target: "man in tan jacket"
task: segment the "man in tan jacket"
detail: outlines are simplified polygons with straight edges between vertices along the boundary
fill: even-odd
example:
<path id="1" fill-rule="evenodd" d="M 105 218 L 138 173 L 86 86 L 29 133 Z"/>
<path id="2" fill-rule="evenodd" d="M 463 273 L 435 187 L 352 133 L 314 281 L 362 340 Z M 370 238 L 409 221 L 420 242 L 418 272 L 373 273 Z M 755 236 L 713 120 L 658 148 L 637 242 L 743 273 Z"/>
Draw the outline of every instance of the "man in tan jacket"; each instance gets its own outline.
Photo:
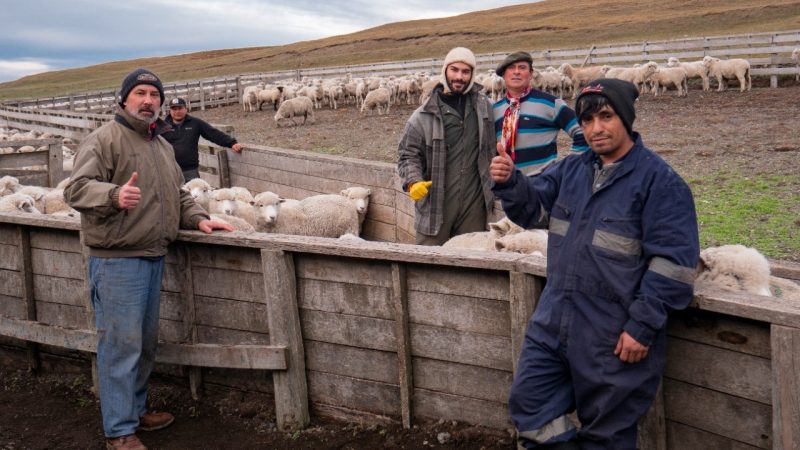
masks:
<path id="1" fill-rule="evenodd" d="M 176 238 L 179 228 L 199 229 L 209 234 L 215 229 L 234 230 L 230 225 L 210 220 L 206 212 L 194 202 L 190 194 L 182 189 L 183 177 L 170 144 L 160 135 L 170 128 L 158 115 L 164 98 L 163 87 L 158 77 L 146 69 L 137 69 L 126 77 L 121 86 L 119 107 L 114 119 L 93 132 L 81 143 L 69 183 L 64 192 L 65 200 L 81 214 L 83 241 L 89 248 L 89 277 L 98 337 L 97 363 L 103 424 L 107 449 L 146 449 L 134 433 L 164 428 L 175 419 L 170 413 L 146 412 L 147 381 L 153 368 L 157 343 L 160 296 L 164 259 L 168 244 Z"/>

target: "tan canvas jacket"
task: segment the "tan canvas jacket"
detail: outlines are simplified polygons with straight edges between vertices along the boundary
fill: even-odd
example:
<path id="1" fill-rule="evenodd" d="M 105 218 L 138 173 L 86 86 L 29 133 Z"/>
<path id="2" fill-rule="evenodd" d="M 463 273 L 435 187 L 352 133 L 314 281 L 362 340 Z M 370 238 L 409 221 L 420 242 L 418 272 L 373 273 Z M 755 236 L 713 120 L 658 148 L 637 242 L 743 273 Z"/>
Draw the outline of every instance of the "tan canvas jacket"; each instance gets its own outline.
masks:
<path id="1" fill-rule="evenodd" d="M 131 116 L 120 109 L 112 122 L 103 125 L 81 142 L 69 183 L 64 192 L 65 201 L 80 212 L 84 243 L 89 247 L 91 255 L 104 257 L 161 256 L 166 254 L 168 244 L 176 238 L 179 227 L 195 229 L 200 221 L 208 218 L 207 213 L 196 204 L 188 192 L 180 189 L 183 177 L 171 146 L 160 134 L 170 128 L 160 119 L 151 131 L 146 123 Z M 122 210 L 116 206 L 120 187 L 128 182 L 134 172 L 138 172 L 137 186 L 141 189 L 141 201 L 134 209 Z"/>

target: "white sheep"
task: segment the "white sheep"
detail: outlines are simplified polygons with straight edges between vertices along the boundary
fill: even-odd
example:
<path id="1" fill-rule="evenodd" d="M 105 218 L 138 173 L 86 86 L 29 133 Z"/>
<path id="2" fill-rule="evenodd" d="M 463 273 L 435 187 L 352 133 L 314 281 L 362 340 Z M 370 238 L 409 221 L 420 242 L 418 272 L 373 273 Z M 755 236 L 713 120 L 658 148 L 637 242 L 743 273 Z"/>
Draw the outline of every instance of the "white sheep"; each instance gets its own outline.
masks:
<path id="1" fill-rule="evenodd" d="M 610 78 L 614 78 L 628 81 L 634 84 L 641 92 L 645 84 L 659 68 L 656 62 L 651 61 L 637 67 L 629 68 L 611 68 L 606 72 L 605 77 Z"/>
<path id="2" fill-rule="evenodd" d="M 28 213 L 41 214 L 41 212 L 36 208 L 34 199 L 28 195 L 17 193 L 12 193 L 14 194 L 7 195 L 0 198 L 0 212 L 24 212 Z"/>
<path id="3" fill-rule="evenodd" d="M 209 212 L 210 194 L 213 190 L 210 184 L 201 178 L 195 178 L 185 183 L 182 188 L 189 191 L 195 202 L 205 210 Z"/>
<path id="4" fill-rule="evenodd" d="M 256 231 L 255 227 L 242 218 L 236 216 L 225 214 L 210 214 L 211 219 L 217 221 L 223 222 L 228 224 L 234 227 L 235 231 L 239 231 L 245 233 L 251 233 Z"/>
<path id="5" fill-rule="evenodd" d="M 274 119 L 278 128 L 280 125 L 279 119 L 290 119 L 295 126 L 299 125 L 292 119 L 295 117 L 304 116 L 303 125 L 309 117 L 314 122 L 313 104 L 310 98 L 303 96 L 299 96 L 283 101 L 275 114 Z"/>
<path id="6" fill-rule="evenodd" d="M 441 247 L 448 248 L 455 248 L 488 251 L 494 251 L 498 250 L 495 243 L 499 239 L 505 236 L 521 233 L 525 229 L 513 223 L 507 216 L 496 222 L 489 224 L 490 231 L 474 232 L 454 236 L 444 243 Z"/>
<path id="7" fill-rule="evenodd" d="M 496 239 L 494 243 L 496 250 L 502 252 L 512 252 L 536 255 L 547 257 L 547 247 L 548 235 L 547 231 L 538 229 L 532 230 L 525 230 L 521 232 L 509 234 Z"/>
<path id="8" fill-rule="evenodd" d="M 210 200 L 208 213 L 213 214 L 224 214 L 238 217 L 245 220 L 253 226 L 257 223 L 255 208 L 250 203 L 240 200 L 237 196 L 237 191 L 229 188 L 212 191 L 209 195 Z"/>
<path id="9" fill-rule="evenodd" d="M 697 77 L 701 78 L 704 91 L 709 91 L 710 89 L 708 74 L 708 68 L 702 60 L 690 62 L 682 62 L 677 58 L 671 56 L 668 60 L 667 67 L 682 67 L 687 73 L 687 78 L 691 79 L 692 78 Z"/>
<path id="10" fill-rule="evenodd" d="M 270 191 L 266 191 L 255 195 L 253 207 L 254 206 L 257 218 L 256 227 L 260 232 L 266 230 L 270 227 L 277 221 L 280 211 L 281 204 L 285 202 L 285 199 Z"/>
<path id="11" fill-rule="evenodd" d="M 750 63 L 746 60 L 737 58 L 726 60 L 722 60 L 710 56 L 706 56 L 702 59 L 704 64 L 708 69 L 709 76 L 713 76 L 717 79 L 718 85 L 717 91 L 721 91 L 725 90 L 727 86 L 726 79 L 738 79 L 740 86 L 740 92 L 749 91 L 751 87 Z"/>
<path id="12" fill-rule="evenodd" d="M 21 187 L 18 179 L 12 176 L 6 176 L 0 177 L 0 196 L 4 196 L 12 194 L 18 191 Z"/>
<path id="13" fill-rule="evenodd" d="M 574 67 L 568 63 L 565 63 L 560 66 L 558 70 L 563 74 L 571 79 L 574 91 L 573 92 L 573 98 L 575 98 L 579 92 L 582 85 L 595 79 L 603 78 L 611 67 L 606 65 L 602 66 L 598 66 L 582 67 L 578 68 Z"/>
<path id="14" fill-rule="evenodd" d="M 666 92 L 667 87 L 675 87 L 678 92 L 678 96 L 684 96 L 688 95 L 688 81 L 686 71 L 681 67 L 676 67 L 668 68 L 660 67 L 652 74 L 650 80 L 652 84 L 654 96 L 658 96 L 662 86 Z"/>
<path id="15" fill-rule="evenodd" d="M 369 198 L 371 194 L 371 190 L 363 187 L 353 186 L 340 191 L 340 195 L 341 195 L 351 201 L 355 207 L 359 217 L 359 223 L 362 224 L 366 216 L 369 204 Z"/>
<path id="16" fill-rule="evenodd" d="M 45 212 L 45 195 L 51 191 L 50 189 L 38 186 L 24 185 L 16 192 L 22 194 L 27 195 L 34 199 L 35 205 L 37 209 L 41 212 Z"/>
<path id="17" fill-rule="evenodd" d="M 274 111 L 277 111 L 278 107 L 282 100 L 283 92 L 283 86 L 278 86 L 276 87 L 272 87 L 266 88 L 257 92 L 257 100 L 258 110 L 261 111 L 264 103 L 272 104 Z"/>
<path id="18" fill-rule="evenodd" d="M 42 200 L 43 204 L 43 208 L 37 208 L 43 213 L 49 215 L 63 215 L 71 217 L 79 217 L 79 213 L 67 204 L 64 198 L 64 193 L 63 189 L 55 189 L 51 190 L 44 195 Z"/>
<path id="19" fill-rule="evenodd" d="M 377 109 L 378 115 L 389 114 L 392 97 L 390 89 L 386 87 L 381 87 L 368 93 L 362 104 L 361 109 L 363 115 L 368 109 L 371 115 L 373 110 Z"/>
<path id="20" fill-rule="evenodd" d="M 741 245 L 723 245 L 723 246 L 707 248 L 701 251 L 699 272 L 695 281 L 695 287 L 711 286 L 733 291 L 744 292 L 767 296 L 771 296 L 770 287 L 770 269 L 768 260 L 759 252 L 755 249 Z"/>
<path id="21" fill-rule="evenodd" d="M 277 219 L 259 230 L 272 233 L 276 233 L 337 238 L 347 233 L 359 235 L 359 217 L 354 203 L 340 194 L 325 194 L 308 197 L 297 202 L 282 202 Z"/>

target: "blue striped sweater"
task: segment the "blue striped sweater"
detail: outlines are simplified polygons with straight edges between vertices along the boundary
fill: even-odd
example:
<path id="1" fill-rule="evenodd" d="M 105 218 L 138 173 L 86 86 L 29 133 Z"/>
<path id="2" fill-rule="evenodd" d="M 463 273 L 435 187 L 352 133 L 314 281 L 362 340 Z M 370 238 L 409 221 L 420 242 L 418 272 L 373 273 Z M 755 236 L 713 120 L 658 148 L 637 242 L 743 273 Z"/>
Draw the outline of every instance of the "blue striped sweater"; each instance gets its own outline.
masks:
<path id="1" fill-rule="evenodd" d="M 573 139 L 572 152 L 584 152 L 589 149 L 576 118 L 575 113 L 562 99 L 538 90 L 532 89 L 528 95 L 521 98 L 521 107 L 516 139 L 515 160 L 516 167 L 525 175 L 534 175 L 539 173 L 557 158 L 557 139 L 559 128 L 563 130 Z M 506 97 L 492 105 L 495 122 L 496 137 L 499 142 L 502 131 L 504 114 L 509 104 Z"/>

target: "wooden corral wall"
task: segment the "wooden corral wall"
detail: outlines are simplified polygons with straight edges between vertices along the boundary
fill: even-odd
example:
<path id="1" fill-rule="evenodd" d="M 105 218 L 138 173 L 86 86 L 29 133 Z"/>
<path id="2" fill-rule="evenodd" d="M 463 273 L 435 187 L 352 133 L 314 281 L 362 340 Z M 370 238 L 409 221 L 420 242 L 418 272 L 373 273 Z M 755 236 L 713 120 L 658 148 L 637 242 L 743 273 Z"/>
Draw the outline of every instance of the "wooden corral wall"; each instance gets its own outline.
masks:
<path id="1" fill-rule="evenodd" d="M 800 45 L 800 30 L 789 30 L 781 32 L 687 38 L 683 39 L 617 44 L 595 45 L 588 48 L 549 49 L 531 51 L 535 67 L 558 66 L 563 63 L 579 65 L 585 61 L 589 64 L 628 66 L 649 61 L 665 62 L 670 56 L 684 60 L 700 59 L 707 55 L 723 58 L 747 58 L 753 66 L 752 76 L 771 76 L 771 87 L 777 87 L 777 76 L 797 74 L 798 70 L 790 57 L 792 51 Z M 171 83 L 163 85 L 168 98 L 176 95 L 186 97 L 191 110 L 240 103 L 243 87 L 262 81 L 268 82 L 289 79 L 341 77 L 348 73 L 356 77 L 401 75 L 418 72 L 436 74 L 440 72 L 443 58 L 423 59 L 356 65 L 289 70 Z M 15 100 L 2 102 L 7 105 L 28 108 L 68 109 L 73 111 L 100 112 L 112 111 L 117 98 L 115 89 L 95 92 L 45 98 Z M 477 54 L 478 71 L 493 69 L 508 53 Z"/>
<path id="2" fill-rule="evenodd" d="M 33 130 L 43 133 L 48 133 L 79 140 L 104 123 L 110 120 L 114 117 L 106 114 L 79 113 L 54 109 L 34 108 L 21 108 L 3 105 L 0 109 L 0 125 L 10 128 L 25 130 Z"/>
<path id="3" fill-rule="evenodd" d="M 205 367 L 191 372 L 195 387 L 203 377 L 214 374 L 216 383 L 231 384 L 225 373 L 207 366 L 271 371 L 280 424 L 302 423 L 303 403 L 315 414 L 362 420 L 392 420 L 408 426 L 421 419 L 454 420 L 504 429 L 510 427 L 506 401 L 527 321 L 545 284 L 545 259 L 517 254 L 451 252 L 445 249 L 386 243 L 344 243 L 331 239 L 272 235 L 229 235 L 182 231 L 168 256 L 162 293 L 160 362 Z M 670 321 L 668 362 L 661 395 L 642 425 L 640 449 L 730 448 L 796 449 L 800 444 L 800 305 L 782 299 L 701 291 L 691 308 Z M 86 251 L 80 246 L 78 224 L 59 219 L 17 214 L 0 214 L 0 335 L 29 341 L 29 345 L 46 344 L 92 352 L 95 344 L 86 281 Z M 777 275 L 800 280 L 800 265 L 773 263 Z M 252 379 L 270 380 L 260 374 Z"/>
<path id="4" fill-rule="evenodd" d="M 369 188 L 371 192 L 368 210 L 362 233 L 366 239 L 394 242 L 413 242 L 415 234 L 413 225 L 414 215 L 413 205 L 407 194 L 401 191 L 395 164 L 360 160 L 359 159 L 271 147 L 247 145 L 241 154 L 211 144 L 200 146 L 201 177 L 216 187 L 243 186 L 254 192 L 272 191 L 286 198 L 300 199 L 317 194 L 337 193 L 350 186 L 360 186 Z"/>
<path id="5" fill-rule="evenodd" d="M 9 175 L 17 178 L 21 184 L 50 187 L 54 187 L 64 178 L 63 165 L 63 153 L 60 139 L 36 139 L 35 140 L 13 141 L 6 141 L 0 142 L 0 148 L 11 148 L 16 151 L 8 153 L 0 152 L 0 177 Z M 15 152 L 22 146 L 32 146 L 35 151 Z"/>

